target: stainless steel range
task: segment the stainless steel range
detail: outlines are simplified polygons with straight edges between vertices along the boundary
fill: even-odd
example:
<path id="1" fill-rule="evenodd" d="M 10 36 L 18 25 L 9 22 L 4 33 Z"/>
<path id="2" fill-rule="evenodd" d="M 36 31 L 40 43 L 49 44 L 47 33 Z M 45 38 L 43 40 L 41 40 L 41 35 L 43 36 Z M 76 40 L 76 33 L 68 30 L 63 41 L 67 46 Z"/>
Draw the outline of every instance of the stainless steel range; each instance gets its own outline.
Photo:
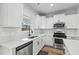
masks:
<path id="1" fill-rule="evenodd" d="M 67 37 L 64 31 L 65 29 L 65 23 L 63 22 L 58 22 L 54 24 L 54 27 L 55 31 L 53 35 L 54 39 L 54 48 L 63 49 L 64 49 L 63 46 L 64 44 L 63 39 Z M 59 29 L 59 30 L 58 31 L 58 29 Z M 63 30 L 62 31 L 62 29 L 63 29 Z"/>

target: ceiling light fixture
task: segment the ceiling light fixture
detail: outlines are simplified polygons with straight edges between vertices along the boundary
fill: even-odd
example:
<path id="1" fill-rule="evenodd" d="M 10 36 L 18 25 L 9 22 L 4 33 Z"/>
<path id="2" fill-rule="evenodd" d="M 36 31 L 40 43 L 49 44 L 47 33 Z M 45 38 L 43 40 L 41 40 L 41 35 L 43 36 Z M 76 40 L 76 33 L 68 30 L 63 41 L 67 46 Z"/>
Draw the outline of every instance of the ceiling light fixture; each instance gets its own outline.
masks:
<path id="1" fill-rule="evenodd" d="M 54 4 L 50 4 L 50 6 L 54 6 Z"/>
<path id="2" fill-rule="evenodd" d="M 41 3 L 37 3 L 38 7 L 40 4 Z"/>

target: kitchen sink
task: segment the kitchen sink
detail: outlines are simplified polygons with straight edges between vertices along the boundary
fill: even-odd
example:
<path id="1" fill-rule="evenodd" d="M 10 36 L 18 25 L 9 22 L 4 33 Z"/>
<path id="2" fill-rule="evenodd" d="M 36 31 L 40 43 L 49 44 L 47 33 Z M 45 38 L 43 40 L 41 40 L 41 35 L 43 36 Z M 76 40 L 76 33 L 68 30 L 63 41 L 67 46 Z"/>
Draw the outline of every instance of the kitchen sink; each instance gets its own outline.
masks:
<path id="1" fill-rule="evenodd" d="M 37 37 L 39 36 L 32 36 L 28 37 L 28 38 L 32 39 Z"/>

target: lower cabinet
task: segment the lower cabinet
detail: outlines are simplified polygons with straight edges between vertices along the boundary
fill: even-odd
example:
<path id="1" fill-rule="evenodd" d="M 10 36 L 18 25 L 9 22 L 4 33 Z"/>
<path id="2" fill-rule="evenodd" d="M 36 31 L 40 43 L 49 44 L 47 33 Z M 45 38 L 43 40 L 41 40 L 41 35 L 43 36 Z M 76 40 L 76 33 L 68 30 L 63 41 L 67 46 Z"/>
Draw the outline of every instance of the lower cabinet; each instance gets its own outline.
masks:
<path id="1" fill-rule="evenodd" d="M 50 35 L 46 35 L 39 37 L 33 41 L 33 55 L 37 55 L 44 46 L 44 45 L 48 45 L 53 46 L 53 39 L 51 33 Z"/>
<path id="2" fill-rule="evenodd" d="M 43 37 L 39 37 L 33 41 L 33 55 L 37 55 L 43 47 L 44 45 L 44 41 Z"/>
<path id="3" fill-rule="evenodd" d="M 39 39 L 37 39 L 33 41 L 33 55 L 37 55 L 39 51 Z"/>
<path id="4" fill-rule="evenodd" d="M 65 45 L 64 47 L 65 51 L 65 55 L 70 55 L 70 53 L 67 47 Z"/>
<path id="5" fill-rule="evenodd" d="M 45 45 L 53 46 L 54 38 L 53 40 L 53 35 L 49 34 L 50 35 L 46 35 L 45 38 Z"/>

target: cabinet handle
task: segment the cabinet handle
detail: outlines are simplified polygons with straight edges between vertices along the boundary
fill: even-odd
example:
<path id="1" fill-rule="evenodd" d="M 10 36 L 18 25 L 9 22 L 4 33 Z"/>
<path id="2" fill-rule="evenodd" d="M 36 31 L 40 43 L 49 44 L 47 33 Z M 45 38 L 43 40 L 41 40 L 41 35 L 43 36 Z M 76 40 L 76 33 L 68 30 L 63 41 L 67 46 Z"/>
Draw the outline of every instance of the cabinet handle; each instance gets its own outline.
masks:
<path id="1" fill-rule="evenodd" d="M 39 42 L 37 42 L 37 45 L 39 45 Z"/>

